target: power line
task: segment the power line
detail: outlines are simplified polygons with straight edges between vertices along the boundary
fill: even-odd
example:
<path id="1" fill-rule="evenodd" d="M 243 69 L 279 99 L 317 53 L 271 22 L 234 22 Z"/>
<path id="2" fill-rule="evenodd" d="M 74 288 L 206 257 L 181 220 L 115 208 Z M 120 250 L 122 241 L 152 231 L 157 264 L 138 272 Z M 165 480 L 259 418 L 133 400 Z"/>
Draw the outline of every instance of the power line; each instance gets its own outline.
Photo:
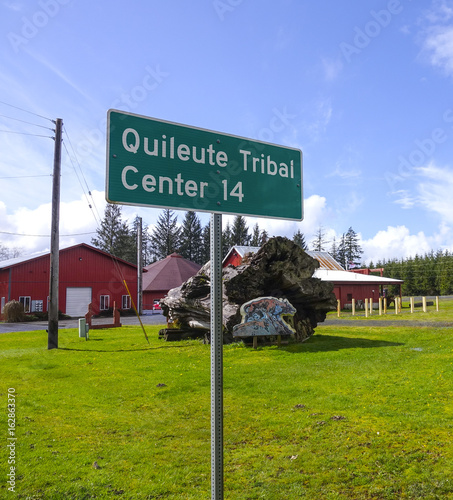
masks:
<path id="1" fill-rule="evenodd" d="M 43 174 L 39 175 L 21 176 L 13 176 L 7 177 L 9 176 L 4 177 L 0 177 L 0 179 L 11 179 L 28 178 L 44 177 L 48 177 L 53 175 L 51 174 Z"/>
<path id="2" fill-rule="evenodd" d="M 1 114 L 0 113 L 0 117 L 1 117 L 17 121 L 31 125 L 50 130 L 53 132 L 55 132 L 55 130 L 54 129 L 30 122 L 16 118 L 11 117 Z"/>
<path id="3" fill-rule="evenodd" d="M 87 189 L 91 197 L 91 193 L 89 188 L 85 177 L 79 161 L 78 162 L 77 156 L 76 154 L 68 133 L 65 126 L 63 127 L 64 131 L 68 139 L 69 144 L 76 160 L 80 170 L 85 183 Z"/>
<path id="4" fill-rule="evenodd" d="M 44 116 L 30 111 L 11 104 L 5 102 L 0 100 L 0 103 L 11 107 L 19 110 L 33 115 L 50 121 L 53 123 L 55 123 L 55 121 L 49 118 Z"/>
<path id="5" fill-rule="evenodd" d="M 0 234 L 4 234 L 17 236 L 32 237 L 45 237 L 47 238 L 51 236 L 49 235 L 43 235 L 15 233 L 12 232 L 0 231 Z M 66 237 L 79 236 L 91 234 L 95 234 L 96 232 L 97 231 L 93 231 L 89 232 L 71 234 L 63 234 L 59 236 Z"/>
<path id="6" fill-rule="evenodd" d="M 43 137 L 54 139 L 54 137 L 42 135 L 37 134 L 20 132 L 14 131 L 4 130 L 0 130 L 0 132 L 7 133 L 17 134 L 22 135 L 30 136 Z"/>
<path id="7" fill-rule="evenodd" d="M 100 217 L 93 197 L 88 185 L 81 166 L 74 149 L 68 133 L 65 127 L 63 126 L 64 133 L 67 135 L 68 141 L 73 153 L 81 174 L 85 183 L 86 189 L 87 187 L 88 195 L 85 190 L 85 189 L 80 180 L 79 176 L 75 167 L 72 159 L 64 141 L 63 144 L 70 160 L 77 177 L 80 185 L 85 196 L 89 207 L 92 211 L 93 215 L 98 226 L 100 225 Z M 92 203 L 87 199 L 89 194 Z M 94 205 L 94 210 L 92 209 Z"/>

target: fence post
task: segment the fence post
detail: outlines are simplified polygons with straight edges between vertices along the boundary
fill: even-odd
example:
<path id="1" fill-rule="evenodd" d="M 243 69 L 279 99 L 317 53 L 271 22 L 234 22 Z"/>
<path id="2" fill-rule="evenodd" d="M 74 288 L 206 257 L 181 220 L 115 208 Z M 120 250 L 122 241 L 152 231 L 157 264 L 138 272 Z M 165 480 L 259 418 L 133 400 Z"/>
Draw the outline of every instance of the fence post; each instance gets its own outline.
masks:
<path id="1" fill-rule="evenodd" d="M 415 308 L 414 299 L 415 301 L 414 297 L 410 297 L 410 304 L 411 314 L 414 313 L 414 306 Z"/>
<path id="2" fill-rule="evenodd" d="M 398 300 L 399 302 L 399 297 L 395 297 L 395 314 L 397 315 L 399 312 L 399 307 Z"/>
<path id="3" fill-rule="evenodd" d="M 439 298 L 440 297 L 436 296 L 436 312 L 439 312 Z"/>
<path id="4" fill-rule="evenodd" d="M 373 300 L 371 297 L 369 300 L 369 306 L 370 316 L 372 315 L 373 311 Z"/>
<path id="5" fill-rule="evenodd" d="M 365 298 L 365 317 L 368 317 L 369 313 L 368 312 L 368 298 Z"/>
<path id="6" fill-rule="evenodd" d="M 352 302 L 352 316 L 355 316 L 355 300 L 353 297 Z"/>
<path id="7" fill-rule="evenodd" d="M 339 319 L 340 315 L 340 308 L 341 310 L 340 304 L 340 300 L 337 300 L 337 316 Z"/>
<path id="8" fill-rule="evenodd" d="M 387 298 L 385 297 L 383 298 L 384 308 L 384 315 L 386 315 L 387 311 Z"/>
<path id="9" fill-rule="evenodd" d="M 425 312 L 427 312 L 427 308 L 426 297 L 422 297 L 423 312 L 427 313 Z"/>
<path id="10" fill-rule="evenodd" d="M 382 314 L 382 297 L 379 297 L 378 302 L 379 316 L 383 315 Z"/>

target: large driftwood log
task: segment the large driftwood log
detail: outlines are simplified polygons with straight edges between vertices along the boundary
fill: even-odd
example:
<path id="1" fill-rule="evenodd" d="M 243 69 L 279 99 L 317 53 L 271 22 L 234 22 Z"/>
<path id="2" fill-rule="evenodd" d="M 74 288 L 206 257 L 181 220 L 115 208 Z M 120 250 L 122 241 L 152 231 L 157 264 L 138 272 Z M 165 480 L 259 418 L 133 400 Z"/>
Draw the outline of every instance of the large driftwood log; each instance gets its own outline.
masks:
<path id="1" fill-rule="evenodd" d="M 233 342 L 232 327 L 241 322 L 240 305 L 252 299 L 265 296 L 288 299 L 295 308 L 294 324 L 296 340 L 301 342 L 312 336 L 318 323 L 324 321 L 327 312 L 336 309 L 336 301 L 332 283 L 313 278 L 313 273 L 319 266 L 319 262 L 311 257 L 289 239 L 276 236 L 263 245 L 258 252 L 244 259 L 240 266 L 227 266 L 223 271 L 223 310 L 224 342 Z M 206 263 L 197 274 L 179 287 L 171 290 L 161 302 L 163 313 L 177 328 L 191 336 L 210 336 L 210 264 Z"/>

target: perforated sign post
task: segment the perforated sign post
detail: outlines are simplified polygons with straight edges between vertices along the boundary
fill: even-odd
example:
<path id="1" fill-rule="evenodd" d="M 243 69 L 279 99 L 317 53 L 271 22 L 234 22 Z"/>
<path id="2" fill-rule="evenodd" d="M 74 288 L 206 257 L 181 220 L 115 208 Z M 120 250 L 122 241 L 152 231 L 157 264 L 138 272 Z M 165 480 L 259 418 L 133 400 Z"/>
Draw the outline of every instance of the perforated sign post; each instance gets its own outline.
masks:
<path id="1" fill-rule="evenodd" d="M 303 220 L 302 191 L 302 152 L 298 149 L 290 148 L 114 110 L 109 110 L 107 118 L 107 151 L 106 200 L 111 203 L 210 212 L 211 216 L 211 464 L 211 499 L 223 500 L 223 343 L 221 242 L 222 214 L 230 214 L 292 220 Z"/>

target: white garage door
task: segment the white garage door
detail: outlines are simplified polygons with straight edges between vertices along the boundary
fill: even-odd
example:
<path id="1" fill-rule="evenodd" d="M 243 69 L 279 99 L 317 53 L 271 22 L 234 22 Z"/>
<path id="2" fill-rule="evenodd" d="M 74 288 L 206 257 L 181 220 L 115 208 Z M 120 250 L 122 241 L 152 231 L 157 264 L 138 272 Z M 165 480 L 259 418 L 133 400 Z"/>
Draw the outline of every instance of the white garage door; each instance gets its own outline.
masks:
<path id="1" fill-rule="evenodd" d="M 83 317 L 88 311 L 88 307 L 91 302 L 92 295 L 92 291 L 91 287 L 68 287 L 66 295 L 66 314 L 72 317 Z"/>

